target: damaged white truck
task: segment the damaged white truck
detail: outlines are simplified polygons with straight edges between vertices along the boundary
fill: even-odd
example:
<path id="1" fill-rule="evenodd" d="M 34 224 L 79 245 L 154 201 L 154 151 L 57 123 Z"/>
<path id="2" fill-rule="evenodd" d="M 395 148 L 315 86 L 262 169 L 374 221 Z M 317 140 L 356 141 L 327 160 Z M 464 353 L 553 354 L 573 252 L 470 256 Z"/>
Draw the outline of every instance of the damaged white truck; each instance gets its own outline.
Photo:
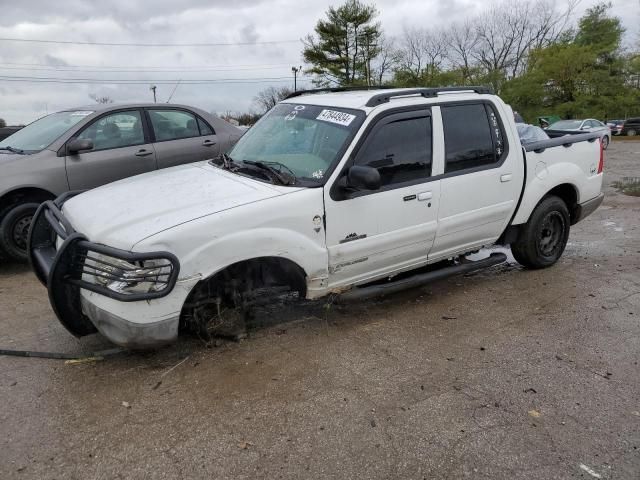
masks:
<path id="1" fill-rule="evenodd" d="M 510 245 L 516 261 L 532 269 L 552 266 L 564 252 L 571 226 L 591 213 L 602 203 L 603 152 L 598 133 L 548 132 L 551 138 L 521 146 L 511 108 L 484 87 L 436 88 L 298 92 L 277 105 L 241 138 L 227 156 L 128 178 L 81 194 L 70 193 L 40 205 L 29 234 L 29 258 L 37 277 L 47 286 L 52 307 L 65 328 L 78 337 L 98 331 L 114 343 L 133 348 L 151 347 L 174 341 L 182 329 L 236 317 L 250 310 L 255 299 L 266 292 L 292 292 L 301 298 L 316 299 L 331 295 L 357 299 L 500 263 L 507 259 L 502 252 L 472 263 L 465 255 L 494 244 Z"/>

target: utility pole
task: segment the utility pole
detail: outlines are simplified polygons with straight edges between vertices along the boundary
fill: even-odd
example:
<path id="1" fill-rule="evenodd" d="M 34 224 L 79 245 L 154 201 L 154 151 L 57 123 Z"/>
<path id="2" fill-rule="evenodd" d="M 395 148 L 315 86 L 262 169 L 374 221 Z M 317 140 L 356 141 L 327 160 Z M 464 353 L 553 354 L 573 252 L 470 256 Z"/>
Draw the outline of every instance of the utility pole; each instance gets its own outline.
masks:
<path id="1" fill-rule="evenodd" d="M 297 75 L 302 69 L 302 67 L 300 66 L 298 67 L 292 67 L 292 71 L 294 76 L 294 92 L 297 91 Z"/>
<path id="2" fill-rule="evenodd" d="M 153 93 L 154 104 L 155 102 L 156 104 L 156 85 L 152 85 L 151 87 L 150 85 L 150 89 Z"/>

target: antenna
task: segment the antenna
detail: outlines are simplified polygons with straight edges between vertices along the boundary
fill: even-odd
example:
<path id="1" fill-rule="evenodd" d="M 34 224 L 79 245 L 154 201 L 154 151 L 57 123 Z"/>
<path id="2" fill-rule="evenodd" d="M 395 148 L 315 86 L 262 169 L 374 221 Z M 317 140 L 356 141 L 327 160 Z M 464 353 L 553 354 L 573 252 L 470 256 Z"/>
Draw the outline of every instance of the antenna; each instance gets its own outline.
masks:
<path id="1" fill-rule="evenodd" d="M 173 96 L 181 81 L 181 79 L 179 79 L 172 91 L 167 100 L 166 103 L 170 103 L 169 102 Z"/>

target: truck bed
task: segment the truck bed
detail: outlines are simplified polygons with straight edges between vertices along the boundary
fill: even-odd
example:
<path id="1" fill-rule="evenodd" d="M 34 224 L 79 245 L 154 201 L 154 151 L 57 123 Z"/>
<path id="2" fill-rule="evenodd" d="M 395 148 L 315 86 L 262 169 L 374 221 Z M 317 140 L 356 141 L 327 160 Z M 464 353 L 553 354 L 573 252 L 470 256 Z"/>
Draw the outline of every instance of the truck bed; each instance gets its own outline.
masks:
<path id="1" fill-rule="evenodd" d="M 597 197 L 601 191 L 603 173 L 598 173 L 601 150 L 600 133 L 583 133 L 547 130 L 547 134 L 552 138 L 546 140 L 530 143 L 523 147 L 524 151 L 526 175 L 522 201 L 512 223 L 514 225 L 525 223 L 533 210 L 544 195 L 555 187 L 562 185 L 568 185 L 574 188 L 578 205 Z"/>

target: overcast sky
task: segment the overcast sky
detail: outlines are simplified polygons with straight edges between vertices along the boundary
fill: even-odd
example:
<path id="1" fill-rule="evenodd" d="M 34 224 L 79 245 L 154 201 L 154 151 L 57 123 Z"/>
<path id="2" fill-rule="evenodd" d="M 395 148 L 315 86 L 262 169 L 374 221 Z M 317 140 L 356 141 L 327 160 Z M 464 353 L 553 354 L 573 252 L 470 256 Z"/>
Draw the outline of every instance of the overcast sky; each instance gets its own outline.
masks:
<path id="1" fill-rule="evenodd" d="M 301 65 L 301 39 L 309 33 L 330 4 L 339 5 L 342 0 L 152 0 L 113 0 L 109 1 L 67 0 L 61 3 L 48 0 L 3 0 L 0 4 L 0 38 L 14 38 L 112 43 L 169 44 L 287 42 L 251 45 L 191 47 L 135 47 L 29 43 L 0 40 L 0 115 L 10 124 L 27 123 L 49 112 L 92 103 L 89 94 L 107 95 L 117 102 L 152 101 L 152 92 L 148 89 L 153 80 L 217 79 L 220 83 L 199 85 L 178 85 L 171 102 L 191 104 L 209 111 L 246 111 L 252 108 L 253 98 L 258 91 L 270 85 L 293 85 L 291 67 Z M 481 11 L 489 2 L 482 0 L 377 0 L 377 5 L 384 30 L 389 36 L 400 35 L 404 26 L 442 26 Z M 47 77 L 151 80 L 139 85 L 61 84 L 8 81 L 7 77 Z M 640 0 L 613 0 L 615 14 L 621 17 L 628 31 L 627 42 L 637 41 L 640 22 Z M 175 85 L 157 83 L 158 102 L 165 102 Z M 575 19 L 598 0 L 582 0 Z M 302 87 L 311 82 L 302 79 Z M 59 66 L 55 71 L 45 66 Z"/>

